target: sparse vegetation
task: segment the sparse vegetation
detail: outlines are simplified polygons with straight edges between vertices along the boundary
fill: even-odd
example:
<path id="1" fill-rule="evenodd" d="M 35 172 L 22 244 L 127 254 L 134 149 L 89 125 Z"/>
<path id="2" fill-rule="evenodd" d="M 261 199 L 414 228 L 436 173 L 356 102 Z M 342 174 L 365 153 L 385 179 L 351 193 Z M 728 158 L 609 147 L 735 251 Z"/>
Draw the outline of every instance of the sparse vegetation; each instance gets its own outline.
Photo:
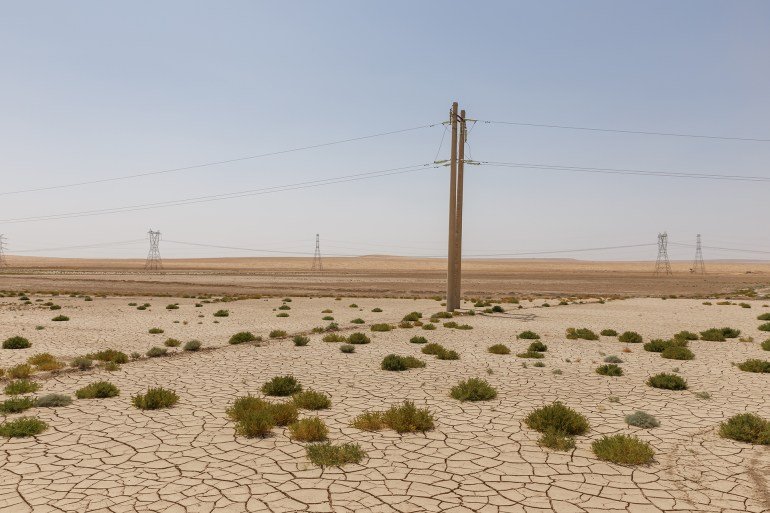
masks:
<path id="1" fill-rule="evenodd" d="M 654 451 L 649 444 L 633 436 L 618 434 L 619 435 L 604 436 L 592 443 L 592 449 L 595 455 L 601 460 L 626 465 L 638 465 L 650 463 L 654 457 Z"/>
<path id="2" fill-rule="evenodd" d="M 342 342 L 346 342 L 347 338 L 342 335 L 335 333 L 328 333 L 321 339 L 325 342 L 333 343 Z"/>
<path id="3" fill-rule="evenodd" d="M 502 355 L 506 355 L 511 353 L 509 352 L 511 352 L 509 347 L 503 344 L 494 344 L 488 348 L 488 352 L 493 354 Z"/>
<path id="4" fill-rule="evenodd" d="M 547 349 L 547 345 L 539 341 L 536 341 L 531 343 L 528 347 L 528 352 L 546 352 L 548 348 Z"/>
<path id="5" fill-rule="evenodd" d="M 164 333 L 164 330 L 160 328 L 154 327 L 155 328 L 151 328 L 147 331 L 151 334 L 160 334 Z"/>
<path id="6" fill-rule="evenodd" d="M 757 327 L 761 331 L 770 331 L 770 322 L 766 323 L 764 323 Z"/>
<path id="7" fill-rule="evenodd" d="M 286 331 L 277 329 L 279 330 L 273 330 L 269 332 L 269 338 L 274 339 L 278 339 L 285 338 L 287 335 Z"/>
<path id="8" fill-rule="evenodd" d="M 370 329 L 374 332 L 387 332 L 392 330 L 392 326 L 390 324 L 384 323 L 376 323 L 378 324 L 373 324 Z"/>
<path id="9" fill-rule="evenodd" d="M 216 317 L 221 318 L 230 316 L 229 315 L 229 310 L 223 309 L 221 309 L 213 313 L 213 316 Z"/>
<path id="10" fill-rule="evenodd" d="M 618 341 L 625 343 L 641 343 L 643 340 L 642 336 L 636 332 L 632 331 L 627 331 L 623 333 L 618 337 Z"/>
<path id="11" fill-rule="evenodd" d="M 19 336 L 13 336 L 3 341 L 2 346 L 3 349 L 23 349 L 31 347 L 31 344 L 27 338 Z"/>
<path id="12" fill-rule="evenodd" d="M 0 414 L 6 415 L 11 414 L 20 413 L 35 406 L 35 400 L 31 397 L 13 397 L 0 403 Z"/>
<path id="13" fill-rule="evenodd" d="M 643 411 L 636 411 L 635 413 L 627 415 L 625 418 L 625 422 L 629 425 L 646 429 L 657 427 L 660 425 L 659 421 L 653 416 Z"/>
<path id="14" fill-rule="evenodd" d="M 365 344 L 369 344 L 372 340 L 364 333 L 359 332 L 355 332 L 350 334 L 347 338 L 347 343 L 357 345 Z"/>
<path id="15" fill-rule="evenodd" d="M 425 362 L 411 356 L 401 356 L 393 354 L 389 354 L 381 361 L 381 369 L 388 371 L 404 371 L 413 368 L 421 368 L 426 366 Z"/>
<path id="16" fill-rule="evenodd" d="M 540 335 L 532 331 L 527 330 L 522 332 L 518 334 L 517 338 L 521 339 L 530 340 L 535 340 L 540 339 Z"/>
<path id="17" fill-rule="evenodd" d="M 606 363 L 617 364 L 623 363 L 622 359 L 614 355 L 609 355 L 605 357 L 603 361 Z"/>
<path id="18" fill-rule="evenodd" d="M 604 336 L 615 337 L 613 336 L 618 336 L 618 332 L 616 330 L 612 329 L 605 329 L 600 332 L 600 335 Z"/>
<path id="19" fill-rule="evenodd" d="M 770 421 L 764 419 L 755 414 L 747 413 L 742 413 L 734 416 L 721 424 L 719 432 L 720 436 L 738 441 L 761 445 L 770 445 Z"/>
<path id="20" fill-rule="evenodd" d="M 146 352 L 146 356 L 150 358 L 154 358 L 166 356 L 168 352 L 167 348 L 163 347 L 154 346 Z"/>
<path id="21" fill-rule="evenodd" d="M 672 390 L 684 390 L 688 387 L 685 379 L 677 375 L 668 373 L 661 373 L 650 377 L 647 381 L 647 384 L 652 387 L 661 389 Z"/>
<path id="22" fill-rule="evenodd" d="M 319 442 L 328 439 L 328 429 L 323 421 L 317 417 L 305 418 L 289 424 L 289 432 L 292 439 L 305 442 Z"/>
<path id="23" fill-rule="evenodd" d="M 18 438 L 34 436 L 44 432 L 48 427 L 48 423 L 33 417 L 21 417 L 13 420 L 0 423 L 0 437 L 13 438 Z"/>
<path id="24" fill-rule="evenodd" d="M 356 417 L 351 424 L 355 428 L 367 431 L 377 431 L 387 427 L 394 430 L 399 433 L 424 432 L 434 429 L 434 420 L 432 415 L 428 409 L 416 407 L 412 401 L 405 401 L 401 404 L 392 406 L 387 410 L 383 412 L 366 412 Z"/>
<path id="25" fill-rule="evenodd" d="M 410 339 L 410 343 L 417 344 L 425 344 L 427 343 L 427 339 L 425 337 L 419 336 L 415 336 Z"/>
<path id="26" fill-rule="evenodd" d="M 359 463 L 362 459 L 366 457 L 366 453 L 362 450 L 358 444 L 349 443 L 338 445 L 334 445 L 328 442 L 310 444 L 305 450 L 309 459 L 312 463 L 320 467 L 339 467 L 346 464 L 355 463 Z"/>
<path id="27" fill-rule="evenodd" d="M 129 357 L 124 353 L 120 351 L 112 349 L 107 349 L 95 353 L 91 353 L 85 356 L 89 359 L 101 361 L 106 362 L 113 362 L 117 364 L 123 364 L 129 362 Z"/>
<path id="28" fill-rule="evenodd" d="M 178 339 L 169 338 L 163 344 L 167 347 L 177 347 L 181 345 L 181 341 L 177 340 Z"/>
<path id="29" fill-rule="evenodd" d="M 76 391 L 76 397 L 79 399 L 104 398 L 114 397 L 119 395 L 119 389 L 111 383 L 106 381 L 98 381 L 90 384 Z"/>
<path id="30" fill-rule="evenodd" d="M 20 364 L 7 369 L 7 374 L 9 378 L 14 379 L 25 379 L 31 376 L 32 372 L 32 367 L 28 364 Z"/>
<path id="31" fill-rule="evenodd" d="M 292 375 L 287 375 L 285 376 L 276 376 L 262 386 L 261 390 L 265 395 L 274 396 L 289 396 L 298 393 L 303 389 L 301 385 Z"/>
<path id="32" fill-rule="evenodd" d="M 692 360 L 695 356 L 693 352 L 686 347 L 681 346 L 672 344 L 665 348 L 661 353 L 662 358 L 678 360 Z"/>
<path id="33" fill-rule="evenodd" d="M 307 389 L 293 395 L 292 399 L 295 405 L 300 409 L 315 410 L 328 409 L 331 405 L 331 400 L 328 395 L 320 392 L 317 392 L 311 389 Z"/>
<path id="34" fill-rule="evenodd" d="M 749 359 L 736 365 L 740 370 L 753 373 L 770 373 L 770 361 L 768 361 L 757 359 Z"/>
<path id="35" fill-rule="evenodd" d="M 545 357 L 542 353 L 543 352 L 533 351 L 529 351 L 529 350 L 524 352 L 516 354 L 517 357 L 522 358 L 529 358 L 540 359 Z"/>
<path id="36" fill-rule="evenodd" d="M 606 376 L 622 376 L 623 372 L 622 368 L 615 364 L 605 364 L 597 367 L 596 372 L 598 374 Z"/>
<path id="37" fill-rule="evenodd" d="M 53 318 L 52 317 L 52 321 L 57 322 L 69 321 L 70 319 L 68 316 L 64 315 L 59 315 Z"/>
<path id="38" fill-rule="evenodd" d="M 158 409 L 169 408 L 178 402 L 179 397 L 174 391 L 162 388 L 161 386 L 156 388 L 149 388 L 145 394 L 139 394 L 131 398 L 133 405 L 138 408 L 144 410 L 154 410 Z"/>
<path id="39" fill-rule="evenodd" d="M 191 340 L 184 344 L 183 350 L 186 351 L 195 352 L 200 350 L 202 345 L 201 341 L 195 340 Z"/>
<path id="40" fill-rule="evenodd" d="M 364 320 L 360 318 L 357 318 L 352 320 L 351 319 L 350 323 L 357 324 L 364 324 L 365 322 Z"/>
<path id="41" fill-rule="evenodd" d="M 35 406 L 40 407 L 46 408 L 57 407 L 62 407 L 70 405 L 72 403 L 72 399 L 69 395 L 61 394 L 48 394 L 38 398 L 35 402 Z"/>
<path id="42" fill-rule="evenodd" d="M 673 338 L 676 340 L 683 340 L 687 341 L 694 340 L 698 340 L 698 335 L 699 334 L 684 330 L 675 334 Z"/>
<path id="43" fill-rule="evenodd" d="M 344 344 L 340 346 L 340 351 L 347 354 L 354 353 L 355 351 L 355 346 L 348 344 Z"/>
<path id="44" fill-rule="evenodd" d="M 557 450 L 568 450 L 574 447 L 574 436 L 586 433 L 589 428 L 588 420 L 582 415 L 559 402 L 555 402 L 550 405 L 546 405 L 531 412 L 524 421 L 527 426 L 543 434 L 539 441 L 540 445 Z"/>
<path id="45" fill-rule="evenodd" d="M 573 340 L 581 339 L 586 340 L 598 340 L 599 337 L 592 331 L 586 328 L 568 328 L 566 332 L 566 338 Z"/>
<path id="46" fill-rule="evenodd" d="M 6 395 L 18 395 L 36 392 L 41 386 L 36 382 L 24 379 L 18 379 L 20 380 L 11 381 L 5 386 L 4 391 Z"/>
<path id="47" fill-rule="evenodd" d="M 451 397 L 460 401 L 481 401 L 494 399 L 497 395 L 497 391 L 485 380 L 477 378 L 472 378 L 462 381 L 453 387 L 450 392 Z"/>
<path id="48" fill-rule="evenodd" d="M 309 337 L 301 335 L 297 335 L 292 339 L 295 346 L 299 346 L 299 347 L 308 345 L 309 341 L 310 341 Z"/>

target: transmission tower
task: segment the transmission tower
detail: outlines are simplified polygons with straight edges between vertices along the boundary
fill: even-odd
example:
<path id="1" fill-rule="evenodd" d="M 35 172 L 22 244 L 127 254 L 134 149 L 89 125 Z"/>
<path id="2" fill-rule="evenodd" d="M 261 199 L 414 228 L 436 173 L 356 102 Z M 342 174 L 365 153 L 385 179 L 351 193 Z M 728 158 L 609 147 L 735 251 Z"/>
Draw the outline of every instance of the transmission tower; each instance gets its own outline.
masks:
<path id="1" fill-rule="evenodd" d="M 701 238 L 701 234 L 697 234 L 696 241 L 696 251 L 693 266 L 691 271 L 694 273 L 705 274 L 705 264 L 703 258 L 702 251 Z"/>
<path id="2" fill-rule="evenodd" d="M 162 262 L 159 250 L 159 244 L 162 232 L 158 231 L 149 230 L 148 234 L 150 242 L 150 247 L 145 266 L 145 270 L 158 270 L 162 269 Z"/>
<path id="3" fill-rule="evenodd" d="M 655 275 L 664 274 L 671 275 L 671 268 L 667 250 L 668 237 L 666 232 L 658 234 L 658 253 L 655 270 Z"/>
<path id="4" fill-rule="evenodd" d="M 312 265 L 312 271 L 323 271 L 322 262 L 320 248 L 320 241 L 319 234 L 316 234 L 315 250 Z"/>
<path id="5" fill-rule="evenodd" d="M 5 257 L 5 244 L 6 246 L 5 238 L 4 234 L 0 234 L 0 268 L 5 267 L 9 266 Z"/>

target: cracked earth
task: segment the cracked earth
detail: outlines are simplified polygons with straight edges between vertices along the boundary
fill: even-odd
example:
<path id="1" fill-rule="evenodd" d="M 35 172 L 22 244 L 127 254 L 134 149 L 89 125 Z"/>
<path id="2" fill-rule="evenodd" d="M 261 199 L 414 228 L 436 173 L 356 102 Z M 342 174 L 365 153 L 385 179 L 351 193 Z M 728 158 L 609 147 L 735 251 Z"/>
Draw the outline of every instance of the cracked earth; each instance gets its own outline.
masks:
<path id="1" fill-rule="evenodd" d="M 751 412 L 770 419 L 770 375 L 741 372 L 730 363 L 751 358 L 770 358 L 758 345 L 770 335 L 757 330 L 757 314 L 769 311 L 761 301 L 750 301 L 752 308 L 702 305 L 700 300 L 639 299 L 539 308 L 534 302 L 504 315 L 461 317 L 473 330 L 401 328 L 385 333 L 370 333 L 367 326 L 378 321 L 395 323 L 415 309 L 427 317 L 442 307 L 433 300 L 293 298 L 289 318 L 276 318 L 281 297 L 194 306 L 197 300 L 178 298 L 77 298 L 36 295 L 29 306 L 14 298 L 0 298 L 0 340 L 19 334 L 33 342 L 30 349 L 0 351 L 0 367 L 7 368 L 45 351 L 65 360 L 104 348 L 143 353 L 169 338 L 201 340 L 207 350 L 192 354 L 171 348 L 172 357 L 133 360 L 112 373 L 102 369 L 33 375 L 42 387 L 35 395 L 73 392 L 83 386 L 105 378 L 121 388 L 118 398 L 78 400 L 61 408 L 34 408 L 18 415 L 33 415 L 49 423 L 49 430 L 30 438 L 0 439 L 0 512 L 242 512 L 549 512 L 770 512 L 770 449 L 718 437 L 718 423 L 737 413 Z M 265 439 L 237 437 L 225 411 L 236 397 L 258 392 L 265 380 L 291 373 L 305 386 L 331 395 L 332 408 L 314 412 L 328 424 L 332 443 L 358 442 L 368 455 L 360 464 L 321 469 L 308 462 L 304 444 L 290 439 L 282 427 Z M 665 360 L 635 344 L 627 346 L 608 336 L 592 342 L 565 339 L 566 327 L 639 331 L 645 339 L 666 338 L 681 330 L 699 331 L 729 325 L 754 338 L 754 342 L 690 342 L 694 361 Z M 562 401 L 590 419 L 591 432 L 577 438 L 574 451 L 556 452 L 537 446 L 539 435 L 522 423 L 529 411 L 556 400 Z M 421 435 L 361 431 L 350 427 L 350 421 L 363 411 L 384 409 L 407 398 L 435 414 L 436 429 Z M 306 347 L 294 347 L 290 338 L 233 346 L 226 342 L 237 331 L 248 330 L 267 339 L 268 331 L 281 328 L 292 334 L 328 324 L 321 317 L 331 314 L 344 330 L 367 331 L 373 342 L 347 355 L 315 333 Z M 632 467 L 599 461 L 591 451 L 591 442 L 604 434 L 631 433 L 652 444 L 657 456 L 651 465 Z M 499 392 L 494 401 L 463 404 L 448 397 L 451 386 L 468 377 L 486 378 Z M 129 398 L 153 385 L 175 390 L 181 399 L 174 408 L 152 411 L 135 410 Z M 525 330 L 537 331 L 548 346 L 542 369 L 514 356 L 529 344 L 514 335 Z M 652 389 L 644 384 L 649 375 L 678 369 L 691 388 L 681 392 Z M 389 353 L 418 356 L 428 362 L 425 368 L 399 372 L 382 372 L 379 362 Z M 420 354 L 421 346 L 408 342 L 416 334 L 460 353 L 459 361 L 443 361 Z M 623 358 L 623 377 L 604 377 L 593 372 L 605 354 Z M 644 410 L 660 419 L 660 427 L 646 430 L 626 425 L 624 415 Z M 485 348 L 503 342 L 513 350 L 510 355 L 490 355 Z M 153 304 L 146 312 L 127 306 L 129 302 Z M 62 305 L 62 310 L 49 311 L 38 299 Z M 214 310 L 228 308 L 230 317 L 213 318 Z M 51 322 L 58 313 L 71 317 L 69 322 Z M 348 322 L 358 316 L 367 322 L 359 327 Z M 159 336 L 147 333 L 154 326 L 166 331 Z M 177 302 L 179 310 L 165 310 L 167 304 Z M 711 399 L 699 399 L 697 392 L 709 392 Z"/>

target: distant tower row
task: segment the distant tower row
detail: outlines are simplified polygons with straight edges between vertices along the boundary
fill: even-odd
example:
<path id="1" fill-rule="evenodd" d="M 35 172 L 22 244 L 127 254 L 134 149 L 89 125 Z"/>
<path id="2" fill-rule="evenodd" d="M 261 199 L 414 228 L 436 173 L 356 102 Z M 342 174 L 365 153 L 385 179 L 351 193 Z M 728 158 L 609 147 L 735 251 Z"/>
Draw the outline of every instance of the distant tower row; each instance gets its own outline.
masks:
<path id="1" fill-rule="evenodd" d="M 6 243 L 4 234 L 0 234 L 0 268 L 9 266 L 8 265 L 8 264 L 5 257 L 5 245 Z"/>
<path id="2" fill-rule="evenodd" d="M 150 243 L 150 247 L 145 266 L 145 270 L 162 270 L 162 262 L 159 249 L 159 244 L 161 237 L 161 231 L 148 230 L 148 235 Z"/>
<path id="3" fill-rule="evenodd" d="M 668 234 L 666 232 L 658 234 L 658 254 L 655 269 L 655 275 L 664 274 L 668 275 L 672 274 L 667 248 L 668 242 Z M 701 234 L 697 234 L 696 241 L 696 250 L 693 264 L 690 273 L 705 274 L 705 265 L 702 252 Z"/>
<path id="4" fill-rule="evenodd" d="M 694 261 L 693 266 L 690 272 L 701 274 L 705 274 L 705 266 L 702 251 L 701 238 L 701 234 L 697 234 L 696 241 L 696 252 Z"/>
<path id="5" fill-rule="evenodd" d="M 315 250 L 312 265 L 312 271 L 323 271 L 320 248 L 320 241 L 319 234 L 316 234 L 316 239 Z"/>

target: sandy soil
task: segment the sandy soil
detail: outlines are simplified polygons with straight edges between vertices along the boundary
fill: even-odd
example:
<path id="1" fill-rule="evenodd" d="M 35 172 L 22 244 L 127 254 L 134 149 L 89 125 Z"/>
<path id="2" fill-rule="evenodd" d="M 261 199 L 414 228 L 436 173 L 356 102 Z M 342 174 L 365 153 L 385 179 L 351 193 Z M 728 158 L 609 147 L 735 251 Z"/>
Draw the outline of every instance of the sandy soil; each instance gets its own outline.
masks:
<path id="1" fill-rule="evenodd" d="M 227 345 L 231 334 L 246 328 L 261 336 L 278 327 L 294 334 L 324 324 L 321 311 L 327 308 L 345 330 L 355 326 L 348 322 L 358 316 L 368 323 L 354 328 L 366 332 L 372 322 L 396 322 L 413 309 L 428 315 L 442 308 L 433 300 L 293 298 L 289 318 L 276 318 L 279 298 L 196 305 L 194 299 L 122 298 L 82 298 L 31 296 L 32 306 L 7 297 L 0 305 L 0 338 L 21 334 L 33 341 L 31 349 L 0 351 L 0 367 L 7 367 L 43 350 L 67 358 L 107 346 L 141 353 L 169 337 L 200 340 L 211 350 L 129 362 L 113 373 L 101 370 L 35 376 L 42 386 L 37 394 L 68 393 L 99 379 L 108 379 L 121 389 L 120 397 L 77 401 L 64 408 L 35 408 L 26 412 L 50 423 L 50 429 L 37 437 L 0 441 L 0 511 L 205 511 L 558 512 L 769 512 L 770 450 L 718 437 L 718 424 L 733 414 L 749 411 L 770 419 L 769 375 L 744 373 L 730 364 L 748 358 L 769 358 L 759 345 L 769 334 L 758 330 L 757 314 L 770 311 L 763 301 L 750 301 L 752 307 L 704 305 L 698 300 L 636 299 L 541 308 L 541 301 L 524 302 L 525 308 L 493 316 L 462 317 L 472 331 L 403 329 L 371 334 L 372 343 L 347 356 L 315 334 L 307 347 L 294 347 L 290 340 L 272 340 L 260 345 Z M 332 442 L 358 442 L 369 455 L 360 464 L 321 470 L 306 460 L 304 444 L 291 440 L 282 427 L 266 440 L 238 437 L 224 411 L 238 395 L 259 394 L 260 385 L 272 377 L 289 373 L 306 386 L 330 394 L 333 404 L 329 410 L 300 413 L 303 417 L 317 414 L 328 424 Z M 565 340 L 564 331 L 569 326 L 639 331 L 645 338 L 666 337 L 683 329 L 697 331 L 717 325 L 739 328 L 756 342 L 692 342 L 694 361 L 670 361 L 632 344 L 628 354 L 614 337 L 594 342 Z M 577 438 L 576 450 L 556 453 L 538 446 L 538 435 L 521 422 L 531 410 L 558 399 L 589 417 L 592 431 Z M 423 434 L 359 431 L 348 424 L 358 413 L 398 403 L 407 398 L 432 411 L 437 429 Z M 614 433 L 633 434 L 650 443 L 657 453 L 653 465 L 629 467 L 599 461 L 590 450 L 591 440 Z M 483 377 L 499 390 L 497 399 L 488 402 L 461 403 L 449 397 L 450 386 L 467 377 Z M 179 404 L 169 410 L 141 411 L 131 407 L 130 396 L 150 386 L 173 388 L 180 396 Z M 514 355 L 528 345 L 514 336 L 525 329 L 537 331 L 548 346 L 543 369 Z M 649 374 L 677 369 L 691 387 L 679 392 L 651 389 L 644 384 Z M 425 355 L 408 339 L 417 333 L 461 353 L 459 361 L 441 361 Z M 428 366 L 399 373 L 381 371 L 379 363 L 389 353 L 419 356 Z M 625 376 L 610 378 L 593 372 L 605 353 L 622 356 Z M 661 420 L 659 428 L 644 430 L 626 425 L 623 418 L 636 410 L 644 410 Z M 497 342 L 509 344 L 513 355 L 490 355 L 485 348 Z M 62 310 L 46 310 L 37 299 L 61 304 Z M 129 302 L 153 304 L 146 312 L 127 306 Z M 211 314 L 224 307 L 231 316 L 215 319 Z M 149 335 L 150 326 L 165 329 L 163 335 Z M 60 313 L 72 318 L 67 322 L 51 322 Z M 179 310 L 165 310 L 166 304 L 179 302 Z M 709 392 L 712 399 L 699 399 L 696 392 Z"/>

